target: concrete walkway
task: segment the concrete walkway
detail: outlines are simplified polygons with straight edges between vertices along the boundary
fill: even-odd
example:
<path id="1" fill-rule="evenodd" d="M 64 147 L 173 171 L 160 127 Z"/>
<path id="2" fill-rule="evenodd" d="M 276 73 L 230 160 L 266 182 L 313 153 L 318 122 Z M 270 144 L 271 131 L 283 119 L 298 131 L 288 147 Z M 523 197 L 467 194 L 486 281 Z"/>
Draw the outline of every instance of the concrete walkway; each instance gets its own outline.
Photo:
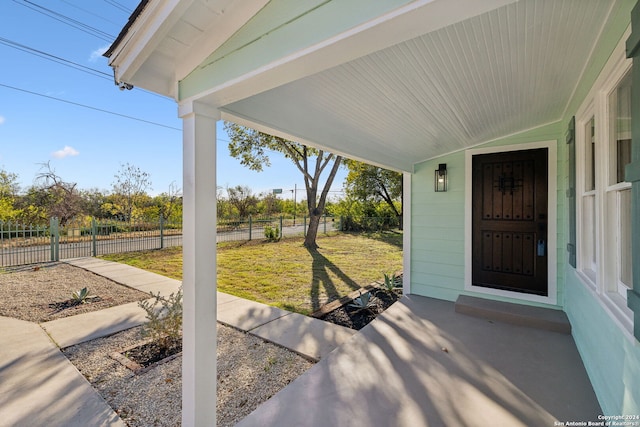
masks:
<path id="1" fill-rule="evenodd" d="M 339 426 L 344 427 L 367 427 L 532 426 L 548 427 L 560 422 L 596 421 L 601 410 L 583 364 L 571 335 L 477 318 L 455 312 L 453 303 L 412 295 L 404 297 L 348 341 L 295 380 L 239 423 L 238 427 L 302 426 L 309 427 Z"/>
<path id="2" fill-rule="evenodd" d="M 63 348 L 134 327 L 146 321 L 144 312 L 135 302 L 107 309 L 37 324 L 0 316 L 0 426 L 27 427 L 44 425 L 52 427 L 99 426 L 121 427 L 125 424 L 61 352 L 58 347 Z M 311 360 L 320 360 L 353 335 L 355 331 L 318 320 L 218 292 L 218 321 L 288 348 Z M 167 295 L 178 290 L 181 282 L 126 265 L 93 258 L 79 258 L 64 261 L 135 289 Z"/>

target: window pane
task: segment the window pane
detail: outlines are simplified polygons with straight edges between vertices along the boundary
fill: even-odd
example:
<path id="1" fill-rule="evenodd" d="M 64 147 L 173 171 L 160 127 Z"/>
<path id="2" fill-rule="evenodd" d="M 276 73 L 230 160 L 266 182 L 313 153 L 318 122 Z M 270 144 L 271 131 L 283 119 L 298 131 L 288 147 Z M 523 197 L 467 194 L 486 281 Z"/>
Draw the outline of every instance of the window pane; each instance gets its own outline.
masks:
<path id="1" fill-rule="evenodd" d="M 583 197 L 583 216 L 582 223 L 583 227 L 582 232 L 582 245 L 581 243 L 583 268 L 589 270 L 596 271 L 596 249 L 595 232 L 596 228 L 595 205 L 595 196 L 592 195 Z"/>
<path id="2" fill-rule="evenodd" d="M 614 163 L 610 175 L 610 184 L 625 182 L 624 173 L 625 166 L 631 161 L 631 73 L 627 73 L 618 86 L 611 95 L 609 100 L 610 110 L 610 127 L 613 134 L 611 140 L 611 159 Z"/>
<path id="3" fill-rule="evenodd" d="M 631 252 L 632 248 L 631 227 L 631 190 L 627 189 L 618 192 L 619 196 L 619 211 L 620 215 L 619 222 L 619 249 L 618 247 L 620 265 L 619 268 L 619 281 L 627 287 L 632 288 L 632 261 Z"/>
<path id="4" fill-rule="evenodd" d="M 594 118 L 591 118 L 587 123 L 585 129 L 585 135 L 586 139 L 585 144 L 585 191 L 591 191 L 595 190 L 595 129 Z"/>

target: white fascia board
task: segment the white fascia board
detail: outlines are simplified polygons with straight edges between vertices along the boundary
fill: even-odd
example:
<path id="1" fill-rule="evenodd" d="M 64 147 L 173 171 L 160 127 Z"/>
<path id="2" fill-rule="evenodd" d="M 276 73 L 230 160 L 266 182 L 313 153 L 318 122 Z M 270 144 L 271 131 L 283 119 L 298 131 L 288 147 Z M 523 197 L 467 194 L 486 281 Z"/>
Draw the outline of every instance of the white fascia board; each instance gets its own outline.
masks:
<path id="1" fill-rule="evenodd" d="M 184 99 L 207 97 L 207 102 L 215 106 L 220 107 L 342 64 L 352 60 L 490 11 L 519 0 L 417 0 L 404 6 L 364 23 L 315 45 L 303 48 L 298 51 L 214 87 L 207 88 L 200 93 Z"/>
<path id="2" fill-rule="evenodd" d="M 158 1 L 150 1 L 128 30 L 127 34 L 114 51 L 109 61 L 109 65 L 115 69 L 115 77 L 118 82 L 129 82 L 134 80 L 138 82 L 144 80 L 135 75 L 144 63 L 154 51 L 173 26 L 179 20 L 186 9 L 192 4 L 193 0 L 162 0 Z M 174 70 L 167 70 L 163 72 L 172 79 L 174 78 Z M 167 92 L 162 95 L 172 96 Z M 173 83 L 166 86 L 173 87 Z"/>

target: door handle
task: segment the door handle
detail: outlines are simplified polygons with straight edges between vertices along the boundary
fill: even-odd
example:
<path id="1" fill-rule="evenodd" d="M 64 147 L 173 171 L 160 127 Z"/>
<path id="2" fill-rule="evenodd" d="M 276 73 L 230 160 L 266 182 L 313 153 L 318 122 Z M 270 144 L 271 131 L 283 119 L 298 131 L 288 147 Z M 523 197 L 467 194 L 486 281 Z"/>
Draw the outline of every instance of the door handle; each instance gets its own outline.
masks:
<path id="1" fill-rule="evenodd" d="M 544 256 L 545 256 L 546 248 L 546 244 L 545 240 L 540 239 L 537 243 L 537 256 L 541 257 Z"/>

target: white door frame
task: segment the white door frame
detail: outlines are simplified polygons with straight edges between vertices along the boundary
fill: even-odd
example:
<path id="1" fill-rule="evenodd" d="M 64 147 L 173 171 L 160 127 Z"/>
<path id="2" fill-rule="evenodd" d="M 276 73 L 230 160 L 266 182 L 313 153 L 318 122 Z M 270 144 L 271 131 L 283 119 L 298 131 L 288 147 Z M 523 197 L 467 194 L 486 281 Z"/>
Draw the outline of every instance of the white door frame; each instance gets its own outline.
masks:
<path id="1" fill-rule="evenodd" d="M 557 261 L 558 257 L 557 236 L 557 140 L 552 140 L 512 145 L 487 147 L 467 150 L 465 154 L 465 277 L 465 291 L 482 294 L 509 298 L 526 301 L 557 305 Z M 548 148 L 548 234 L 547 238 L 548 250 L 548 296 L 542 296 L 524 293 L 489 288 L 472 285 L 472 160 L 475 155 L 535 149 Z"/>

